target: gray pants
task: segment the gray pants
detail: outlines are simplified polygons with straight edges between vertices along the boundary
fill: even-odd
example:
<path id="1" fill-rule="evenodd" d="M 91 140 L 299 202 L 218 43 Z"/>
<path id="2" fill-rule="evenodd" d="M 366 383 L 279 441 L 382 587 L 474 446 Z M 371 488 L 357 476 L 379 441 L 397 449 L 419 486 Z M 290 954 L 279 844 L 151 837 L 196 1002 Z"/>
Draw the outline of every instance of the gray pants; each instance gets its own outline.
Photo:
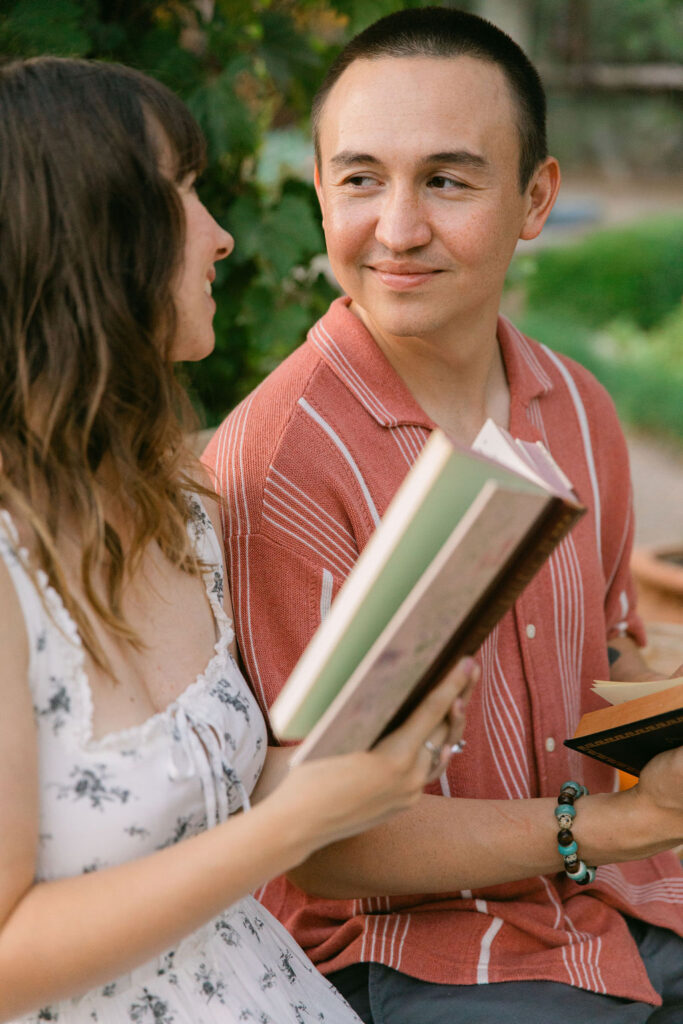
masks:
<path id="1" fill-rule="evenodd" d="M 662 1024 L 683 1024 L 683 940 L 667 930 L 630 920 L 629 926 L 653 986 L 663 997 L 665 1005 L 657 1009 L 649 1005 L 597 994 L 555 982 L 509 982 L 484 985 L 446 985 L 424 982 L 375 963 L 355 965 L 330 975 L 330 980 L 338 987 L 365 1024 L 493 1024 L 502 1020 L 507 1024 Z"/>

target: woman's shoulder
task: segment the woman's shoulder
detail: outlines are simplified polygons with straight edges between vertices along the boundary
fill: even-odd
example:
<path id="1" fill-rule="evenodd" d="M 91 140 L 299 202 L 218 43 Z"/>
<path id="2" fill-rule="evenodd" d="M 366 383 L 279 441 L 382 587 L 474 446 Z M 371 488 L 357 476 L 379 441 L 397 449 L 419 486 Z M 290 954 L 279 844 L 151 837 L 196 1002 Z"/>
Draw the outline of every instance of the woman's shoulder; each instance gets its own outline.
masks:
<path id="1" fill-rule="evenodd" d="M 2 655 L 3 668 L 12 672 L 18 670 L 25 676 L 28 666 L 28 639 L 23 608 L 18 592 L 21 578 L 16 571 L 19 566 L 19 554 L 16 546 L 18 538 L 16 534 L 12 535 L 11 520 L 8 513 L 0 508 L 0 648 Z"/>

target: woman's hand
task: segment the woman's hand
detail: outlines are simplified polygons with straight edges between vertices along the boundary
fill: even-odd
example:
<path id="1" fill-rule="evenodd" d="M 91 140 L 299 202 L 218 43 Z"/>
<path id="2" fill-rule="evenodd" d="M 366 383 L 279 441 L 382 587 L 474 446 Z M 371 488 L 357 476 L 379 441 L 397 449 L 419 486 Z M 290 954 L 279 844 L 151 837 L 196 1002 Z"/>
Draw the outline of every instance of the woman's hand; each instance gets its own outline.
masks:
<path id="1" fill-rule="evenodd" d="M 289 821 L 297 822 L 302 831 L 303 857 L 324 846 L 375 826 L 416 803 L 425 786 L 443 773 L 451 756 L 451 747 L 462 739 L 465 721 L 464 710 L 472 689 L 479 677 L 479 666 L 468 657 L 460 662 L 444 681 L 427 696 L 404 724 L 382 740 L 370 751 L 311 761 L 293 768 L 267 800 L 279 801 L 281 812 L 286 804 Z"/>

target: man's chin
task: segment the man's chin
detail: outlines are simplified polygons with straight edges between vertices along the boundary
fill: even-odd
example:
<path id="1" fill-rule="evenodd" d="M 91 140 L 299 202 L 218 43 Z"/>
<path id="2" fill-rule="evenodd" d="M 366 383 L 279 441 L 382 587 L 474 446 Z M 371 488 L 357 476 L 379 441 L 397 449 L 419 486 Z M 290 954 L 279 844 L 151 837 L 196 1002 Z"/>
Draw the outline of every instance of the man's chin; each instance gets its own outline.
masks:
<path id="1" fill-rule="evenodd" d="M 417 311 L 403 310 L 390 310 L 372 307 L 364 307 L 352 299 L 350 309 L 365 325 L 373 336 L 389 336 L 402 339 L 421 338 L 429 336 L 440 329 L 443 325 L 437 322 L 434 317 Z"/>

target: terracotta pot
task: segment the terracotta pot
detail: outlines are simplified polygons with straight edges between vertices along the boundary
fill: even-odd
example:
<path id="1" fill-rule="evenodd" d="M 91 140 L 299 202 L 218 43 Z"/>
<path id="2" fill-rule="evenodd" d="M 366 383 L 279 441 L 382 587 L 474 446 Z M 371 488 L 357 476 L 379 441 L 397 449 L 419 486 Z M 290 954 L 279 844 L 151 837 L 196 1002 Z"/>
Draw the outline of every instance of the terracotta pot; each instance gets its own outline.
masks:
<path id="1" fill-rule="evenodd" d="M 653 620 L 683 623 L 683 546 L 637 547 L 632 554 L 631 566 L 638 590 L 640 613 L 647 622 Z"/>

